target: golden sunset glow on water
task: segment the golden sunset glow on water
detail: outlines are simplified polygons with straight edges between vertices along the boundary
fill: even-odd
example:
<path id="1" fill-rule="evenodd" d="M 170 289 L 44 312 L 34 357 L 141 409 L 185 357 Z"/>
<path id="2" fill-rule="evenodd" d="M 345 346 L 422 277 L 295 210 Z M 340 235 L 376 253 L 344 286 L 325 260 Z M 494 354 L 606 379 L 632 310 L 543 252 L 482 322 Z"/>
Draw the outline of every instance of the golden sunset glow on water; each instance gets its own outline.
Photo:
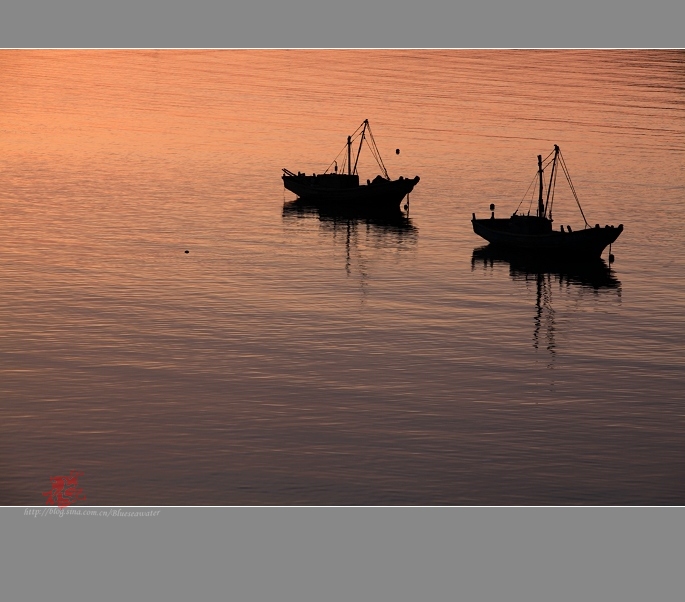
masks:
<path id="1" fill-rule="evenodd" d="M 682 504 L 685 499 L 684 359 L 685 53 L 669 51 L 0 51 L 0 202 L 3 234 L 0 297 L 0 503 L 40 504 L 51 475 L 82 471 L 79 481 L 92 504 Z M 589 224 L 624 224 L 625 230 L 594 272 L 554 269 L 481 253 L 485 242 L 472 232 L 471 215 L 507 217 L 517 208 L 537 170 L 537 155 L 548 156 L 554 144 L 560 145 Z M 363 119 L 368 119 L 390 177 L 422 178 L 411 195 L 408 217 L 388 220 L 297 209 L 281 179 L 282 169 L 322 174 Z M 554 222 L 582 230 L 583 220 L 565 180 L 557 181 Z M 363 182 L 380 173 L 370 153 L 362 151 L 358 169 Z"/>

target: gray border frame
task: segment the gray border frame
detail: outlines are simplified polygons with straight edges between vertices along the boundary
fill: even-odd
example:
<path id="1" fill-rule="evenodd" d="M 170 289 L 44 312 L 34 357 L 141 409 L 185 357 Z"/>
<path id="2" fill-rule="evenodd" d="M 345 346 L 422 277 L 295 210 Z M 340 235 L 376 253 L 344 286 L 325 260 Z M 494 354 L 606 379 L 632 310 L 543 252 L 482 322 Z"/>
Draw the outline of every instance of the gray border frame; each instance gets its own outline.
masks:
<path id="1" fill-rule="evenodd" d="M 218 48 L 566 48 L 574 47 L 599 48 L 635 47 L 680 48 L 684 46 L 685 5 L 674 0 L 652 0 L 648 2 L 633 0 L 463 0 L 458 2 L 446 0 L 345 0 L 338 2 L 315 0 L 290 0 L 286 3 L 275 0 L 121 0 L 114 2 L 99 0 L 6 0 L 0 9 L 0 43 L 3 47 Z"/>
<path id="2" fill-rule="evenodd" d="M 243 508 L 163 508 L 157 518 L 27 516 L 23 508 L 8 508 L 0 513 L 6 560 L 2 563 L 3 591 L 9 593 L 8 600 L 39 600 L 50 594 L 59 599 L 92 600 L 337 600 L 601 600 L 680 600 L 685 587 L 682 560 L 685 553 L 685 526 L 680 508 Z"/>
<path id="3" fill-rule="evenodd" d="M 683 508 L 161 508 L 158 517 L 27 517 L 24 507 L 0 508 L 3 559 L 0 572 L 9 600 L 36 600 L 50 594 L 77 600 L 163 599 L 316 600 L 382 599 L 553 600 L 602 599 L 681 599 L 685 581 L 681 565 L 685 550 Z M 285 5 L 274 0 L 248 2 L 128 0 L 112 3 L 71 0 L 12 0 L 0 7 L 0 44 L 7 48 L 45 47 L 230 47 L 498 48 L 573 47 L 684 47 L 685 5 L 659 0 L 648 3 L 580 0 L 570 3 L 519 0 L 515 5 L 503 0 L 447 4 L 447 0 L 391 3 L 387 0 L 351 0 L 338 4 L 296 0 Z"/>

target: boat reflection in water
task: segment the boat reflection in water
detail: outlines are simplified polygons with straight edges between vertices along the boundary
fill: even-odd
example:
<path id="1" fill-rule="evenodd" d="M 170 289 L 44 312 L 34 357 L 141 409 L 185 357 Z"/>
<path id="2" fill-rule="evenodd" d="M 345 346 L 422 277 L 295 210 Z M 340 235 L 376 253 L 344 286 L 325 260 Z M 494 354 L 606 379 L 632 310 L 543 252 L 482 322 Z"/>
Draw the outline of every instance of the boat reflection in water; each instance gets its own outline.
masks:
<path id="1" fill-rule="evenodd" d="M 388 250 L 403 251 L 415 247 L 418 236 L 418 229 L 407 215 L 399 209 L 365 210 L 332 206 L 309 202 L 302 199 L 283 203 L 283 220 L 311 219 L 318 220 L 321 231 L 330 233 L 334 243 L 344 241 L 346 253 L 346 271 L 349 277 L 355 270 L 359 273 L 362 292 L 364 292 L 368 277 L 368 264 L 370 260 Z"/>
<path id="2" fill-rule="evenodd" d="M 407 236 L 411 239 L 416 237 L 418 230 L 407 214 L 399 209 L 376 210 L 348 209 L 306 201 L 301 199 L 283 203 L 283 218 L 293 217 L 298 218 L 313 218 L 318 219 L 323 223 L 336 225 L 345 224 L 364 225 L 369 229 L 374 229 L 377 233 L 391 236 L 396 235 L 403 239 Z"/>
<path id="3" fill-rule="evenodd" d="M 552 368 L 556 352 L 556 318 L 552 300 L 553 288 L 564 289 L 576 288 L 580 291 L 588 291 L 596 295 L 601 291 L 615 291 L 617 301 L 621 299 L 621 283 L 616 277 L 614 272 L 604 260 L 600 258 L 580 262 L 551 257 L 542 258 L 531 254 L 507 250 L 491 245 L 474 249 L 471 262 L 473 272 L 479 265 L 491 269 L 498 265 L 508 265 L 510 277 L 525 284 L 536 283 L 536 296 L 533 339 L 533 347 L 537 350 L 542 343 L 550 353 L 552 361 L 548 367 Z"/>

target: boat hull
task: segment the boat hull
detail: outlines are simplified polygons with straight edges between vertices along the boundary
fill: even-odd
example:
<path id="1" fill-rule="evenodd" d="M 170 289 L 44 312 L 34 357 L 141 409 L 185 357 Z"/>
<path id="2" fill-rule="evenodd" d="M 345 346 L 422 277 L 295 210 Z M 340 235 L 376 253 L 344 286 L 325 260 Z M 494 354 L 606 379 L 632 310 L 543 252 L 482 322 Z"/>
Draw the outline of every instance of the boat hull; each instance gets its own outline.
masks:
<path id="1" fill-rule="evenodd" d="M 390 208 L 397 209 L 402 200 L 413 190 L 420 178 L 391 180 L 384 180 L 378 179 L 369 184 L 346 188 L 319 187 L 311 183 L 308 178 L 297 176 L 282 175 L 285 188 L 297 195 L 300 199 L 314 203 L 351 207 L 358 209 L 377 209 Z"/>
<path id="2" fill-rule="evenodd" d="M 527 252 L 544 253 L 551 256 L 572 259 L 588 259 L 600 257 L 605 248 L 614 242 L 619 236 L 623 230 L 623 225 L 589 228 L 573 232 L 550 231 L 546 233 L 532 234 L 509 231 L 508 224 L 509 220 L 496 219 L 472 219 L 473 231 L 494 246 Z"/>

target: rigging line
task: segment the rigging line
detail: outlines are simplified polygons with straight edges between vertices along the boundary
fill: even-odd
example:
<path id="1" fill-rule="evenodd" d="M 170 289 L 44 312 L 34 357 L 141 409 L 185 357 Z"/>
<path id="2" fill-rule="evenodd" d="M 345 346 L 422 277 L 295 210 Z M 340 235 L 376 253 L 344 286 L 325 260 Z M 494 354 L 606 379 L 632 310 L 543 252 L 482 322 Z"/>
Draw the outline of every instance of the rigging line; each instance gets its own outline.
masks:
<path id="1" fill-rule="evenodd" d="M 528 214 L 529 215 L 532 208 L 532 205 L 535 192 L 535 191 L 534 187 L 531 192 L 531 196 L 529 205 Z M 537 181 L 537 176 L 536 179 Z"/>
<path id="2" fill-rule="evenodd" d="M 370 130 L 370 126 L 368 129 L 369 133 L 369 137 L 367 139 L 367 144 L 374 158 L 379 166 L 381 168 L 381 162 L 379 153 L 375 143 L 371 129 Z"/>
<path id="3" fill-rule="evenodd" d="M 380 167 L 385 171 L 385 166 L 382 157 L 374 139 L 374 150 L 375 156 L 376 156 Z"/>
<path id="4" fill-rule="evenodd" d="M 342 148 L 331 163 L 324 172 L 324 174 L 328 173 L 328 172 L 333 165 L 340 156 L 343 155 L 343 160 L 342 158 L 340 170 L 342 173 L 347 164 L 347 155 L 346 151 L 347 147 L 347 143 L 346 142 Z M 357 138 L 351 138 L 352 143 Z"/>
<path id="5" fill-rule="evenodd" d="M 378 164 L 378 157 L 373 147 L 367 138 L 366 140 L 367 144 L 367 146 L 369 149 L 372 155 Z"/>
<path id="6" fill-rule="evenodd" d="M 367 145 L 370 149 L 379 167 L 385 174 L 386 178 L 390 179 L 384 166 L 379 152 L 377 148 L 375 148 L 371 145 L 367 138 Z"/>
<path id="7" fill-rule="evenodd" d="M 369 139 L 367 139 L 367 146 L 368 146 L 371 153 L 374 158 L 380 169 L 382 169 L 381 164 L 377 150 Z"/>
<path id="8" fill-rule="evenodd" d="M 575 188 L 572 182 L 570 175 L 570 173 L 562 157 L 563 164 L 568 181 L 575 198 L 579 205 L 580 207 L 580 205 Z"/>
<path id="9" fill-rule="evenodd" d="M 531 187 L 536 180 L 537 178 L 537 172 L 536 174 L 526 190 L 521 200 L 514 213 L 516 213 L 525 199 Z"/>
<path id="10" fill-rule="evenodd" d="M 353 133 L 350 137 L 350 142 L 356 142 L 357 138 L 361 137 L 357 154 L 354 166 L 355 173 L 363 141 L 366 140 L 374 158 L 383 172 L 386 178 L 390 179 L 386 168 L 384 164 L 371 130 L 370 125 L 366 119 Z M 326 175 L 342 153 L 343 157 L 341 163 L 340 172 L 344 173 L 347 162 L 347 155 L 345 152 L 348 146 L 346 142 L 342 148 L 329 165 L 324 172 Z M 368 137 L 363 134 L 368 131 L 369 135 Z M 370 137 L 371 142 L 368 141 Z"/>
<path id="11" fill-rule="evenodd" d="M 365 124 L 365 122 L 362 122 L 352 134 L 350 137 L 354 140 L 356 135 L 358 134 Z"/>
<path id="12" fill-rule="evenodd" d="M 341 154 L 345 153 L 345 151 L 347 147 L 347 142 L 335 157 L 334 159 L 324 172 L 324 174 L 328 173 L 328 172 L 333 165 L 340 156 Z M 342 164 L 345 165 L 346 157 L 344 154 L 344 158 Z"/>
<path id="13" fill-rule="evenodd" d="M 554 159 L 553 156 L 551 159 L 550 157 L 554 152 L 553 150 L 551 154 L 546 157 L 543 161 L 543 170 L 553 163 Z"/>
<path id="14" fill-rule="evenodd" d="M 563 170 L 571 189 L 575 199 L 577 203 L 586 226 L 590 227 L 585 216 L 581 206 L 577 195 L 569 174 L 568 169 L 562 156 L 560 151 L 561 163 Z"/>
<path id="15" fill-rule="evenodd" d="M 360 139 L 359 146 L 356 157 L 353 169 L 352 170 L 352 174 L 356 174 L 358 161 L 362 146 L 365 138 L 364 131 L 362 131 L 361 137 Z"/>
<path id="16" fill-rule="evenodd" d="M 333 165 L 341 154 L 344 153 L 347 147 L 347 143 L 345 143 L 343 147 L 335 157 L 334 159 L 324 172 L 324 174 L 328 173 L 328 172 Z M 353 133 L 350 137 L 351 141 L 355 141 L 358 134 L 365 124 L 366 123 L 362 122 Z M 346 156 L 342 162 L 342 166 L 345 167 L 346 165 Z M 342 168 L 341 171 L 345 171 Z"/>
<path id="17" fill-rule="evenodd" d="M 367 120 L 366 120 L 362 122 L 353 133 L 352 136 L 353 136 L 359 132 L 364 126 L 367 122 Z"/>
<path id="18" fill-rule="evenodd" d="M 370 130 L 370 128 L 366 128 L 370 135 L 364 137 L 367 143 L 367 145 L 375 159 L 378 160 L 377 157 L 376 152 L 373 145 L 372 144 L 372 134 Z"/>
<path id="19" fill-rule="evenodd" d="M 532 205 L 535 194 L 535 191 L 537 187 L 536 187 L 531 190 L 531 197 L 529 205 L 528 214 L 529 215 L 532 208 Z M 538 181 L 538 175 L 537 172 L 532 183 L 534 183 Z"/>
<path id="20" fill-rule="evenodd" d="M 366 125 L 369 133 L 369 137 L 373 143 L 377 155 L 377 159 L 379 166 L 382 169 L 386 179 L 390 179 L 386 168 L 384 164 L 379 151 L 372 132 L 370 125 L 367 120 Z"/>
<path id="21" fill-rule="evenodd" d="M 529 208 L 529 213 L 532 208 L 532 204 L 534 201 L 537 189 L 538 189 L 537 183 L 539 182 L 539 174 L 536 174 L 536 178 L 535 180 L 536 186 L 532 189 L 531 194 L 531 200 Z"/>

